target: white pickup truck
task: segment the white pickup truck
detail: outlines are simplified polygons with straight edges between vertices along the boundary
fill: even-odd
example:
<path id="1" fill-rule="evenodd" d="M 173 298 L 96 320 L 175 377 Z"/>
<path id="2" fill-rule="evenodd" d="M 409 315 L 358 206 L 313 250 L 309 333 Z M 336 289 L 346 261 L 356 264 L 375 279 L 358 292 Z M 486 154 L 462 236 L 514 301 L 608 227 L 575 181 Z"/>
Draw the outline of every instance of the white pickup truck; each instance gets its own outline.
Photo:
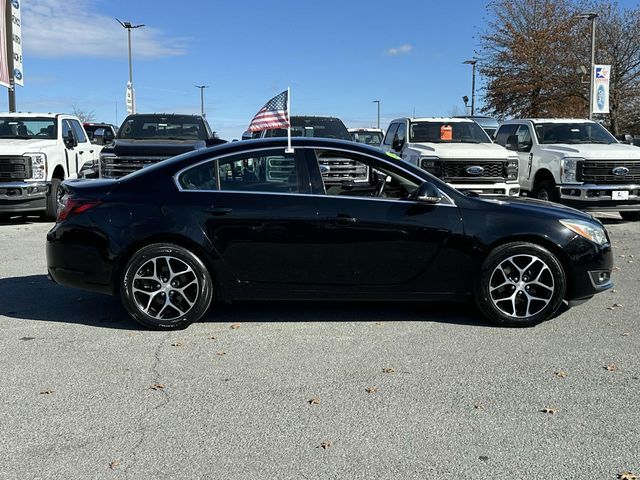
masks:
<path id="1" fill-rule="evenodd" d="M 399 118 L 391 122 L 388 128 L 381 147 L 383 151 L 392 153 L 440 178 L 460 190 L 470 190 L 480 194 L 493 195 L 519 195 L 520 189 L 518 182 L 518 158 L 516 154 L 507 150 L 502 146 L 494 144 L 484 130 L 474 121 L 464 118 Z"/>
<path id="2" fill-rule="evenodd" d="M 640 148 L 630 145 L 620 144 L 604 127 L 593 121 L 581 119 L 521 119 L 505 121 L 500 127 L 496 135 L 496 142 L 517 153 L 520 161 L 520 185 L 528 195 L 544 200 L 559 202 L 583 210 L 618 211 L 624 220 L 640 220 Z"/>
<path id="3" fill-rule="evenodd" d="M 0 217 L 7 217 L 15 214 L 38 213 L 52 220 L 56 215 L 59 184 L 66 179 L 78 178 L 83 166 L 90 166 L 97 161 L 101 147 L 90 142 L 79 120 L 75 116 L 47 113 L 0 113 Z"/>

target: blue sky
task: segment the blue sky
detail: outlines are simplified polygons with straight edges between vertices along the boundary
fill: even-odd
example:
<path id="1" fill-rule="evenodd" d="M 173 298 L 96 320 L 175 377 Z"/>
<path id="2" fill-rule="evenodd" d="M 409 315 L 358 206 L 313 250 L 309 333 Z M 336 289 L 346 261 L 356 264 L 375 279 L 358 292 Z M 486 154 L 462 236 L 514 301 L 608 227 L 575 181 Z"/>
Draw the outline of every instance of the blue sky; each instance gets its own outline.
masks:
<path id="1" fill-rule="evenodd" d="M 471 67 L 461 62 L 473 56 L 478 30 L 483 27 L 486 1 L 474 0 L 440 2 L 432 0 L 397 1 L 357 0 L 292 1 L 220 0 L 22 0 L 25 88 L 17 87 L 17 110 L 69 112 L 74 108 L 95 112 L 97 120 L 120 124 L 125 116 L 125 89 L 128 76 L 126 33 L 113 17 L 147 25 L 133 32 L 134 79 L 138 112 L 198 113 L 200 108 L 199 90 L 193 85 L 206 83 L 205 110 L 211 127 L 226 139 L 238 138 L 258 109 L 274 95 L 291 86 L 292 113 L 340 116 L 348 127 L 376 125 L 376 99 L 381 99 L 381 125 L 384 129 L 392 118 L 404 115 L 438 116 L 465 112 L 461 97 L 471 94 Z M 5 94 L 0 107 L 7 110 Z"/>

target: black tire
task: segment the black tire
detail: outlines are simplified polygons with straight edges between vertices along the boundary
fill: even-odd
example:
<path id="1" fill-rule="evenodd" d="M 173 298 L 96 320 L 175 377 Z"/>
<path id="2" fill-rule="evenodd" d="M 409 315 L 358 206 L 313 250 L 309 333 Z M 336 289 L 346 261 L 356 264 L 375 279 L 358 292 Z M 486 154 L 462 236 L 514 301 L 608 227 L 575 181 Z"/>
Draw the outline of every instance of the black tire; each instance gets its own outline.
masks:
<path id="1" fill-rule="evenodd" d="M 199 257 L 187 249 L 177 245 L 165 243 L 159 243 L 144 247 L 133 254 L 125 267 L 120 286 L 120 293 L 123 305 L 130 315 L 140 324 L 153 330 L 173 330 L 182 329 L 197 321 L 208 311 L 213 295 L 213 286 L 211 277 L 206 267 Z M 144 293 L 146 288 L 150 293 Z"/>
<path id="2" fill-rule="evenodd" d="M 57 178 L 52 178 L 49 191 L 46 198 L 46 207 L 44 215 L 44 218 L 48 220 L 56 220 L 57 216 L 58 204 L 58 193 L 60 188 L 61 180 Z"/>
<path id="3" fill-rule="evenodd" d="M 623 220 L 628 221 L 640 221 L 640 211 L 619 211 L 620 215 Z"/>
<path id="4" fill-rule="evenodd" d="M 541 200 L 552 202 L 557 202 L 559 198 L 557 190 L 555 184 L 552 180 L 543 180 L 536 185 L 534 192 L 534 197 Z"/>
<path id="5" fill-rule="evenodd" d="M 482 314 L 491 322 L 501 326 L 518 327 L 530 327 L 553 317 L 563 303 L 566 289 L 566 276 L 563 268 L 557 257 L 540 245 L 526 242 L 514 242 L 499 246 L 490 253 L 483 263 L 475 281 L 475 302 Z M 547 287 L 531 283 L 536 279 Z"/>

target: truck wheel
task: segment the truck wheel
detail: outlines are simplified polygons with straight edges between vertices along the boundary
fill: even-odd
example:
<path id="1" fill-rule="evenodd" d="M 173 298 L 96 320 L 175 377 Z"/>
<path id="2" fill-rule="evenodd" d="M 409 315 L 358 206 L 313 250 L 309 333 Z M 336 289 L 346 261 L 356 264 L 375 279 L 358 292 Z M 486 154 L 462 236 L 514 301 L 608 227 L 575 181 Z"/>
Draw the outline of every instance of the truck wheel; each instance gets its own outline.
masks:
<path id="1" fill-rule="evenodd" d="M 534 196 L 538 199 L 551 202 L 558 202 L 558 195 L 557 190 L 555 187 L 555 183 L 551 180 L 544 180 L 537 184 L 534 192 Z"/>
<path id="2" fill-rule="evenodd" d="M 61 180 L 57 178 L 53 178 L 51 182 L 49 192 L 46 198 L 46 207 L 44 217 L 48 220 L 56 220 L 57 216 L 58 202 L 58 194 L 61 182 Z"/>
<path id="3" fill-rule="evenodd" d="M 526 242 L 515 242 L 496 247 L 483 263 L 475 283 L 475 300 L 480 311 L 490 321 L 501 326 L 524 327 L 532 326 L 552 317 L 562 304 L 566 288 L 566 276 L 560 263 L 554 255 L 542 246 Z"/>
<path id="4" fill-rule="evenodd" d="M 200 259 L 190 251 L 177 245 L 165 243 L 159 243 L 144 247 L 136 252 L 128 262 L 120 286 L 122 303 L 130 315 L 140 324 L 153 330 L 170 330 L 183 329 L 200 319 L 209 308 L 213 294 L 212 280 L 206 267 Z"/>
<path id="5" fill-rule="evenodd" d="M 626 221 L 640 221 L 640 211 L 623 211 L 619 212 L 622 219 Z"/>

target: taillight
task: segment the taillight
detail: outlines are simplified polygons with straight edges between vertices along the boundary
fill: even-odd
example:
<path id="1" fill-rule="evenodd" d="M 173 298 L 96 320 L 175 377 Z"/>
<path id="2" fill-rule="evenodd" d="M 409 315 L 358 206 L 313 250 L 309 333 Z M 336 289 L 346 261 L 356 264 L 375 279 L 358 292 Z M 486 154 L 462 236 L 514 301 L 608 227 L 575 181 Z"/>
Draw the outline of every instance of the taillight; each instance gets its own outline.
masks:
<path id="1" fill-rule="evenodd" d="M 95 200 L 86 200 L 74 199 L 64 196 L 61 200 L 59 205 L 57 217 L 57 223 L 68 218 L 82 213 L 100 204 L 102 202 Z"/>

